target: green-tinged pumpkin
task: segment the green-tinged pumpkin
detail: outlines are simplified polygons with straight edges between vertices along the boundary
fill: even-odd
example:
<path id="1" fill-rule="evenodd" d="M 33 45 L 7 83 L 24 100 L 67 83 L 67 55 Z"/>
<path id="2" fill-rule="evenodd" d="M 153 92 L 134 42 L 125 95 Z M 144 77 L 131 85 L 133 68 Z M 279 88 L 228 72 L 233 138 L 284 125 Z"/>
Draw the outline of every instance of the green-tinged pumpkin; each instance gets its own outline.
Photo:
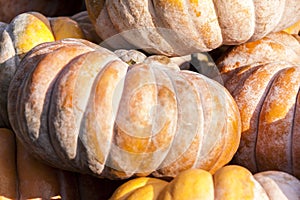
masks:
<path id="1" fill-rule="evenodd" d="M 40 13 L 36 12 L 29 12 L 18 15 L 9 23 L 0 23 L 0 97 L 0 127 L 10 127 L 8 120 L 7 109 L 7 92 L 9 84 L 23 55 L 36 45 L 43 43 L 70 37 L 75 38 L 81 38 L 90 40 L 94 42 L 99 41 L 95 34 L 86 11 L 83 11 L 71 17 L 62 17 L 48 18 Z"/>
<path id="2" fill-rule="evenodd" d="M 109 42 L 113 47 L 122 48 L 118 45 L 132 45 L 139 49 L 143 49 L 151 53 L 156 53 L 170 55 L 184 55 L 198 52 L 209 51 L 223 45 L 235 45 L 250 41 L 258 40 L 270 33 L 280 31 L 290 26 L 294 23 L 300 20 L 300 5 L 298 1 L 292 0 L 271 0 L 250 1 L 246 0 L 218 1 L 214 0 L 204 1 L 162 0 L 151 1 L 143 0 L 124 0 L 120 1 L 112 0 L 86 0 L 86 7 L 100 37 L 104 40 L 112 38 Z"/>
<path id="3" fill-rule="evenodd" d="M 74 39 L 65 39 L 60 41 L 44 43 L 33 48 L 22 60 L 10 85 L 8 95 L 8 110 L 10 122 L 15 133 L 26 146 L 39 157 L 50 164 L 61 168 L 113 179 L 121 179 L 133 176 L 143 176 L 151 174 L 157 176 L 174 176 L 184 169 L 193 168 L 201 168 L 214 172 L 231 160 L 239 144 L 240 134 L 240 117 L 235 103 L 225 88 L 217 82 L 195 72 L 180 69 L 171 59 L 163 56 L 151 56 L 145 59 L 140 63 L 129 65 L 112 52 L 86 40 Z"/>
<path id="4" fill-rule="evenodd" d="M 242 122 L 242 133 L 240 146 L 232 162 L 249 168 L 253 172 L 268 170 L 278 170 L 290 173 L 299 178 L 300 174 L 300 95 L 299 91 L 300 85 L 300 49 L 299 36 L 295 35 L 294 36 L 284 32 L 278 32 L 267 36 L 259 41 L 246 43 L 235 47 L 225 54 L 217 63 L 222 75 L 225 86 L 233 96 L 239 108 Z"/>
<path id="5" fill-rule="evenodd" d="M 150 177 L 142 177 L 133 179 L 128 181 L 117 188 L 109 200 L 133 200 L 137 199 L 154 200 L 220 200 L 218 199 L 227 200 L 239 199 L 250 200 L 267 200 L 286 199 L 295 200 L 300 198 L 300 181 L 295 177 L 285 172 L 279 171 L 266 171 L 254 174 L 253 174 L 246 168 L 236 165 L 228 165 L 218 169 L 214 175 L 202 169 L 191 169 L 183 171 L 174 178 L 170 182 L 156 178 Z"/>

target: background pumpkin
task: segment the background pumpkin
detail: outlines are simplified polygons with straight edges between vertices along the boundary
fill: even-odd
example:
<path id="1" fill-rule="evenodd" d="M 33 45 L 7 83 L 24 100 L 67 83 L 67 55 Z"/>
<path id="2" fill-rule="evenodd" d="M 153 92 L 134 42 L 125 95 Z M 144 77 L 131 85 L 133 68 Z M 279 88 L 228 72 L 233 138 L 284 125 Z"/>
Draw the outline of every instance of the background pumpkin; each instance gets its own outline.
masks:
<path id="1" fill-rule="evenodd" d="M 4 23 L 0 23 L 0 95 L 0 127 L 10 127 L 7 112 L 7 92 L 10 81 L 16 70 L 18 64 L 25 53 L 35 46 L 44 42 L 48 42 L 68 37 L 89 39 L 94 42 L 99 41 L 90 22 L 86 10 L 71 17 L 62 17 L 48 18 L 40 13 L 34 12 L 29 12 L 18 15 L 8 24 Z"/>
<path id="2" fill-rule="evenodd" d="M 206 169 L 213 172 L 231 160 L 239 143 L 240 133 L 240 123 L 239 114 L 235 103 L 225 88 L 215 81 L 191 71 L 180 71 L 178 66 L 171 62 L 169 58 L 161 56 L 153 56 L 146 59 L 141 63 L 129 66 L 112 52 L 86 40 L 72 39 L 66 39 L 60 41 L 41 44 L 31 50 L 23 59 L 9 87 L 8 103 L 9 119 L 13 129 L 24 144 L 33 152 L 51 165 L 65 169 L 115 179 L 126 178 L 135 175 L 175 176 L 179 171 L 193 167 Z"/>
<path id="3" fill-rule="evenodd" d="M 82 0 L 12 0 L 8 1 L 2 0 L 0 2 L 0 21 L 3 22 L 9 23 L 13 18 L 20 14 L 25 12 L 29 12 L 33 11 L 40 12 L 41 14 L 53 17 L 56 16 L 69 16 L 77 13 L 81 11 L 85 10 L 85 2 Z"/>
<path id="4" fill-rule="evenodd" d="M 225 86 L 233 96 L 239 108 L 242 121 L 242 131 L 241 142 L 238 150 L 232 162 L 248 167 L 252 172 L 267 170 L 279 170 L 288 172 L 300 178 L 300 161 L 299 110 L 300 64 L 300 51 L 299 36 L 295 35 L 293 36 L 284 32 L 277 32 L 269 35 L 259 41 L 246 43 L 235 47 L 225 54 L 217 63 L 222 75 Z"/>
<path id="5" fill-rule="evenodd" d="M 207 200 L 222 199 L 226 200 L 233 199 L 268 199 L 272 200 L 279 199 L 300 199 L 300 181 L 295 177 L 287 173 L 279 171 L 266 171 L 254 174 L 253 174 L 246 168 L 236 165 L 228 165 L 221 168 L 213 175 L 206 171 L 201 169 L 192 169 L 186 170 L 178 174 L 174 179 L 169 182 L 160 179 L 149 177 L 143 177 L 130 180 L 118 187 L 109 200 L 139 199 L 160 200 L 168 199 L 169 200 L 179 200 L 183 199 L 188 200 L 200 199 Z"/>
<path id="6" fill-rule="evenodd" d="M 0 128 L 0 200 L 17 199 L 47 199 L 82 200 L 88 199 L 91 200 L 107 200 L 112 194 L 117 187 L 124 183 L 124 181 L 112 181 L 105 179 L 101 179 L 87 175 L 64 171 L 49 166 L 41 162 L 34 157 L 26 149 L 10 129 Z"/>
<path id="7" fill-rule="evenodd" d="M 126 48 L 130 43 L 140 49 L 144 49 L 151 53 L 157 53 L 171 55 L 184 55 L 198 52 L 209 51 L 223 45 L 235 45 L 250 41 L 260 39 L 270 33 L 282 30 L 290 26 L 294 23 L 300 20 L 300 7 L 299 2 L 293 0 L 251 1 L 208 1 L 204 2 L 198 1 L 169 0 L 153 1 L 138 0 L 134 1 L 129 0 L 125 1 L 86 0 L 86 7 L 95 26 L 96 31 L 103 40 L 113 37 L 110 41 L 114 46 L 125 45 L 117 48 Z"/>
<path id="8" fill-rule="evenodd" d="M 300 20 L 291 26 L 285 29 L 284 31 L 291 34 L 296 34 L 300 36 Z"/>

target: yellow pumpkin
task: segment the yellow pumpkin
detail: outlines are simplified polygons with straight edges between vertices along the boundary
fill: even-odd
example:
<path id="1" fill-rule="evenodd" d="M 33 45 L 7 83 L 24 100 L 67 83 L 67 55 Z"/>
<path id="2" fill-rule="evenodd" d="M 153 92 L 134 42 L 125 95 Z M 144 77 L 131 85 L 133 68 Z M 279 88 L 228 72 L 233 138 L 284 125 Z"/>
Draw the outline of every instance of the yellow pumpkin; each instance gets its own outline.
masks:
<path id="1" fill-rule="evenodd" d="M 201 169 L 191 169 L 183 171 L 177 175 L 174 179 L 169 182 L 161 179 L 150 177 L 143 177 L 132 179 L 118 187 L 110 198 L 109 200 L 134 200 L 138 199 L 153 200 L 208 200 L 216 200 L 220 199 L 225 200 L 241 199 L 246 200 L 252 200 L 256 199 L 263 200 L 288 199 L 300 199 L 300 181 L 295 177 L 287 173 L 279 171 L 266 171 L 254 174 L 253 174 L 246 168 L 236 165 L 228 165 L 221 168 L 214 174 L 213 174 Z"/>
<path id="2" fill-rule="evenodd" d="M 54 42 L 44 43 L 35 47 L 23 58 L 10 85 L 8 99 L 9 120 L 15 133 L 30 149 L 42 159 L 55 166 L 74 171 L 115 179 L 126 178 L 137 175 L 153 174 L 157 176 L 175 176 L 178 172 L 188 168 L 203 168 L 213 172 L 231 160 L 239 144 L 240 132 L 240 120 L 236 105 L 232 98 L 224 87 L 217 82 L 195 72 L 182 70 L 168 58 L 163 56 L 150 56 L 140 63 L 129 65 L 123 61 L 114 53 L 86 40 L 74 39 L 65 39 Z"/>
<path id="3" fill-rule="evenodd" d="M 300 20 L 291 26 L 285 29 L 284 31 L 290 34 L 298 34 L 300 37 Z"/>
<path id="4" fill-rule="evenodd" d="M 110 39 L 114 46 L 131 44 L 139 49 L 143 49 L 150 53 L 156 53 L 170 55 L 184 55 L 198 52 L 209 51 L 223 45 L 235 45 L 243 43 L 247 41 L 253 41 L 261 38 L 272 32 L 277 32 L 290 26 L 294 23 L 300 20 L 299 2 L 294 0 L 271 0 L 250 1 L 246 0 L 218 1 L 214 0 L 204 1 L 164 0 L 155 1 L 135 0 L 120 1 L 110 0 L 86 0 L 86 6 L 90 16 L 100 37 L 104 40 Z M 126 48 L 126 46 L 119 47 L 117 48 Z"/>
<path id="5" fill-rule="evenodd" d="M 70 37 L 75 38 L 80 38 L 89 39 L 92 41 L 98 41 L 98 37 L 93 38 L 95 35 L 86 10 L 71 17 L 62 17 L 48 18 L 40 13 L 36 12 L 29 12 L 18 15 L 9 23 L 0 23 L 0 86 L 0 127 L 10 127 L 8 120 L 7 109 L 7 92 L 10 81 L 15 72 L 18 65 L 24 54 L 28 52 L 32 48 L 37 45 L 43 43 Z"/>

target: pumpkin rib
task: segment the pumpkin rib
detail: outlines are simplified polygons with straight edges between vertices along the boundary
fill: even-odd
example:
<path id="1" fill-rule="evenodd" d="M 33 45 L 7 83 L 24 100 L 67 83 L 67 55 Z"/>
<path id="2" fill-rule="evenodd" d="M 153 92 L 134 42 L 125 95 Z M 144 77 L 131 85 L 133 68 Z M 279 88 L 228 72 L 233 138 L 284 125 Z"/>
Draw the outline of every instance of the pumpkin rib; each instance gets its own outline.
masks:
<path id="1" fill-rule="evenodd" d="M 181 170 L 189 168 L 194 165 L 197 160 L 197 156 L 193 155 L 199 153 L 198 149 L 202 146 L 199 146 L 199 141 L 203 134 L 203 129 L 198 127 L 203 127 L 203 104 L 200 98 L 199 93 L 192 82 L 186 77 L 181 74 L 178 76 L 171 74 L 177 72 L 169 71 L 168 74 L 173 84 L 177 99 L 177 107 L 181 109 L 178 110 L 178 115 L 177 120 L 176 131 L 171 144 L 171 147 L 166 157 L 167 159 L 162 162 L 159 168 L 159 173 L 164 173 L 170 171 L 176 173 Z M 198 114 L 196 115 L 199 119 L 193 119 L 187 120 L 190 118 L 188 113 L 192 113 L 193 112 Z M 192 127 L 187 123 L 193 120 L 195 120 L 201 123 Z M 193 108 L 187 107 L 185 111 L 181 107 L 186 104 L 192 105 Z M 185 147 L 179 151 L 175 149 L 180 145 Z M 184 165 L 180 166 L 176 163 L 182 163 L 183 161 Z M 198 103 L 187 102 L 192 100 Z M 192 137 L 189 133 L 193 132 Z M 184 136 L 189 134 L 189 137 Z M 193 159 L 187 159 L 189 158 L 193 157 Z M 181 133 L 186 132 L 187 134 Z M 189 99 L 186 97 L 189 96 Z"/>
<path id="2" fill-rule="evenodd" d="M 236 45 L 251 41 L 255 41 L 260 39 L 271 33 L 278 32 L 290 26 L 300 19 L 299 11 L 299 5 L 293 0 L 249 1 L 245 0 L 241 1 L 231 1 L 214 0 L 202 1 L 172 0 L 159 0 L 153 1 L 140 0 L 136 1 L 130 0 L 122 1 L 86 0 L 87 10 L 89 11 L 91 18 L 96 18 L 94 24 L 100 37 L 105 36 L 104 40 L 118 34 L 124 34 L 125 31 L 131 30 L 125 38 L 130 45 L 137 46 L 149 53 L 158 53 L 173 56 L 184 55 L 199 52 L 209 51 L 223 45 Z M 93 4 L 100 4 L 97 9 L 92 8 Z M 111 30 L 104 30 L 105 33 L 101 33 L 102 28 Z"/>
<path id="3" fill-rule="evenodd" d="M 206 118 L 205 120 L 205 124 L 207 123 L 209 127 L 208 127 L 210 131 L 204 134 L 207 137 L 202 141 L 207 141 L 203 144 L 204 148 L 206 145 L 211 146 L 208 152 L 208 154 L 212 154 L 210 156 L 204 155 L 206 156 L 203 156 L 208 158 L 203 160 L 206 160 L 209 164 L 209 168 L 205 168 L 201 167 L 201 168 L 205 169 L 211 173 L 214 173 L 215 168 L 219 166 L 220 159 L 222 158 L 224 159 L 222 150 L 225 150 L 226 142 L 227 141 L 223 140 L 225 138 L 223 134 L 227 131 L 225 126 L 229 126 L 227 123 L 227 106 L 220 108 L 220 104 L 222 104 L 227 101 L 225 100 L 226 96 L 226 94 L 221 94 L 219 89 L 219 84 L 212 81 L 204 76 L 203 77 L 204 82 L 207 87 L 208 90 L 211 95 L 211 101 L 216 103 L 211 105 L 211 111 L 215 113 L 214 114 L 210 119 L 210 123 L 209 124 Z M 209 139 L 207 139 L 213 136 L 211 135 L 215 135 L 217 132 L 223 133 L 217 138 L 212 139 L 214 143 L 213 145 L 208 143 Z M 210 124 L 220 120 L 215 119 L 221 119 L 223 118 L 225 122 L 218 124 Z M 216 130 L 211 130 L 211 125 L 216 128 Z M 216 110 L 220 111 L 221 114 L 215 112 Z M 226 139 L 230 140 L 228 136 L 228 139 L 226 136 Z M 216 97 L 218 100 L 214 100 Z M 209 106 L 205 106 L 206 109 Z M 221 120 L 219 121 L 221 122 L 223 121 Z M 200 157 L 200 159 L 204 159 L 202 158 Z M 204 164 L 207 165 L 206 163 Z"/>
<path id="4" fill-rule="evenodd" d="M 108 68 L 109 67 L 114 70 L 118 70 L 118 74 L 111 73 L 115 80 L 113 84 L 111 78 L 109 80 L 105 80 L 109 78 L 102 78 L 105 76 L 105 72 L 100 72 L 97 76 L 93 85 L 91 96 L 89 100 L 88 106 L 85 112 L 86 120 L 81 122 L 81 128 L 87 130 L 83 132 L 80 138 L 83 144 L 88 151 L 89 159 L 89 167 L 93 170 L 98 170 L 99 166 L 96 164 L 99 163 L 104 166 L 107 161 L 112 146 L 110 145 L 112 141 L 114 131 L 116 114 L 118 109 L 120 105 L 120 96 L 123 92 L 124 83 L 123 82 L 124 77 L 127 71 L 127 66 L 123 64 L 119 61 L 110 61 L 107 65 L 103 67 L 103 71 L 105 70 L 109 72 L 105 67 Z M 108 101 L 113 102 L 113 105 L 104 106 L 110 102 Z M 94 173 L 100 174 L 100 170 Z M 106 90 L 102 89 L 106 87 Z M 105 116 L 104 120 L 102 116 Z M 106 85 L 110 85 L 109 87 Z"/>
<path id="5" fill-rule="evenodd" d="M 32 130 L 34 135 L 25 135 L 22 141 L 26 141 L 26 142 L 33 151 L 40 151 L 39 156 L 49 158 L 49 164 L 55 167 L 55 160 L 60 160 L 63 165 L 65 165 L 65 162 L 59 158 L 52 147 L 50 139 L 45 139 L 43 144 L 41 145 L 37 142 L 35 140 L 37 136 L 39 137 L 38 141 L 42 140 L 39 134 L 40 132 L 44 138 L 49 138 L 44 132 L 40 130 L 41 127 L 35 127 L 36 130 Z M 15 89 L 22 91 L 27 91 L 22 94 L 18 95 L 19 101 L 26 101 L 31 99 L 27 96 L 28 92 L 28 85 L 32 83 L 31 77 L 32 77 L 34 73 L 38 72 L 38 66 L 42 64 L 42 60 L 48 56 L 48 58 L 52 56 L 49 54 L 44 55 L 46 56 L 42 55 L 40 59 L 36 60 L 32 58 L 35 63 L 33 68 L 30 68 L 30 73 L 26 73 L 21 82 L 21 87 Z M 35 114 L 30 118 L 34 123 L 34 118 L 38 118 L 38 113 L 45 115 L 48 108 L 45 107 L 45 105 L 40 105 L 40 112 L 34 111 Z M 54 45 L 50 44 L 49 47 L 55 52 L 61 51 L 65 48 L 63 43 L 59 43 Z M 17 111 L 20 112 L 18 115 L 23 116 L 25 120 L 28 120 L 25 114 L 21 114 L 25 108 L 25 104 L 17 104 Z M 20 130 L 21 128 L 23 134 L 28 133 L 26 132 L 28 124 L 25 124 L 21 122 L 23 119 L 18 122 L 21 126 L 17 129 L 13 126 L 14 130 Z M 48 44 L 40 46 L 42 47 L 37 47 L 37 52 L 41 49 L 42 51 L 48 50 Z M 32 64 L 28 62 L 28 66 L 25 68 L 33 66 Z M 48 126 L 44 124 L 42 128 L 47 129 Z M 37 93 L 41 99 L 42 98 L 41 93 Z M 43 82 L 48 79 L 39 79 Z M 32 87 L 38 86 L 41 87 L 42 85 L 36 85 Z M 45 70 L 50 70 L 46 68 L 42 68 Z M 47 73 L 48 78 L 49 81 L 49 73 Z M 36 109 L 38 105 L 34 104 Z M 26 108 L 32 109 L 30 106 Z M 64 166 L 69 169 L 70 167 L 69 165 L 68 167 Z M 28 61 L 26 58 L 24 62 Z M 56 68 L 58 66 L 52 65 Z M 48 96 L 50 94 L 48 90 Z M 20 74 L 22 78 L 22 76 L 24 75 Z M 35 142 L 32 144 L 33 140 Z M 74 44 L 75 46 L 78 44 Z M 19 70 L 22 71 L 23 69 Z M 31 79 L 31 83 L 30 82 Z"/>
<path id="6" fill-rule="evenodd" d="M 53 87 L 51 98 L 51 102 L 49 110 L 49 120 L 54 119 L 54 123 L 50 123 L 50 131 L 56 152 L 65 160 L 72 160 L 75 167 L 76 163 L 86 165 L 80 162 L 81 152 L 84 152 L 83 147 L 84 149 L 82 141 L 77 141 L 77 137 L 83 134 L 81 128 L 81 124 L 84 119 L 84 112 L 89 100 L 89 95 L 81 99 L 77 98 L 84 92 L 90 94 L 90 91 L 98 74 L 103 70 L 104 66 L 116 57 L 104 52 L 99 53 L 95 51 L 89 51 L 79 55 L 68 63 L 60 73 Z M 103 59 L 106 54 L 107 58 L 96 66 L 90 64 L 92 59 Z M 65 120 L 70 122 L 66 124 L 60 122 Z M 62 120 L 57 121 L 57 118 Z"/>
<path id="7" fill-rule="evenodd" d="M 36 52 L 31 51 L 27 54 L 21 62 L 20 65 L 21 67 L 17 69 L 13 79 L 13 82 L 17 84 L 9 87 L 8 98 L 17 99 L 17 103 L 19 100 L 20 96 L 18 95 L 21 95 L 15 91 L 20 90 L 22 90 L 19 88 L 24 88 L 24 81 L 22 81 L 28 77 L 28 73 L 24 75 L 22 72 L 22 70 L 28 71 L 33 70 L 35 66 L 32 67 L 31 63 L 33 58 L 39 60 L 35 62 L 37 62 L 42 59 L 43 56 L 45 56 L 44 46 L 48 46 L 47 49 L 52 49 L 53 51 L 56 47 L 56 45 L 49 45 L 45 43 L 45 44 L 40 45 L 33 50 Z M 17 117 L 17 112 L 19 112 L 19 105 L 13 104 L 9 104 L 8 106 L 8 110 L 11 115 L 9 115 L 9 119 L 13 128 L 18 130 L 20 126 L 19 124 L 19 120 L 15 120 Z M 16 107 L 16 113 L 11 111 L 15 109 Z M 18 136 L 21 137 L 22 135 Z M 39 51 L 42 50 L 42 52 Z M 9 92 L 12 91 L 14 92 Z"/>
<path id="8" fill-rule="evenodd" d="M 246 77 L 244 83 L 239 86 L 239 90 L 235 90 L 232 94 L 235 100 L 239 102 L 238 105 L 241 115 L 243 119 L 242 124 L 242 129 L 243 133 L 241 142 L 241 146 L 237 153 L 238 159 L 244 162 L 245 161 L 252 162 L 248 166 L 249 170 L 253 172 L 257 171 L 255 150 L 257 141 L 257 134 L 259 121 L 256 117 L 260 116 L 260 111 L 263 103 L 274 79 L 277 75 L 277 70 L 286 68 L 286 64 L 283 62 L 279 62 L 274 68 L 274 64 L 268 64 L 262 65 L 257 69 L 253 70 L 253 72 Z M 265 79 L 257 79 L 256 76 L 261 76 Z M 245 151 L 248 153 L 243 154 L 244 158 L 240 153 Z M 252 102 L 256 99 L 254 105 Z M 252 158 L 248 157 L 253 154 Z M 251 92 L 249 91 L 251 88 Z"/>
<path id="9" fill-rule="evenodd" d="M 255 31 L 251 38 L 250 37 L 250 41 L 254 41 L 260 39 L 263 35 L 263 37 L 267 35 L 268 33 L 267 29 L 268 30 L 274 30 L 278 25 L 283 15 L 283 11 L 285 7 L 285 0 L 281 0 L 279 1 L 275 0 L 269 1 L 257 1 L 255 0 L 254 3 L 256 15 L 255 13 Z M 264 21 L 265 19 L 265 23 L 261 23 L 261 21 Z M 268 12 L 266 12 L 266 8 L 268 8 Z"/>
<path id="10" fill-rule="evenodd" d="M 273 165 L 269 164 L 267 165 L 272 169 L 283 170 L 284 168 L 287 172 L 292 173 L 292 165 L 291 158 L 292 154 L 290 154 L 292 146 L 291 145 L 293 119 L 295 108 L 296 92 L 300 86 L 300 81 L 297 83 L 297 78 L 300 74 L 297 70 L 297 67 L 290 67 L 281 70 L 274 81 L 261 110 L 260 119 L 258 142 L 256 150 L 257 160 L 259 171 L 266 170 L 264 166 L 272 160 Z M 284 96 L 281 96 L 280 88 L 282 91 L 286 91 Z M 275 149 L 273 143 L 277 144 Z M 289 106 L 289 110 L 287 110 L 287 106 Z M 262 144 L 263 148 L 260 148 Z"/>

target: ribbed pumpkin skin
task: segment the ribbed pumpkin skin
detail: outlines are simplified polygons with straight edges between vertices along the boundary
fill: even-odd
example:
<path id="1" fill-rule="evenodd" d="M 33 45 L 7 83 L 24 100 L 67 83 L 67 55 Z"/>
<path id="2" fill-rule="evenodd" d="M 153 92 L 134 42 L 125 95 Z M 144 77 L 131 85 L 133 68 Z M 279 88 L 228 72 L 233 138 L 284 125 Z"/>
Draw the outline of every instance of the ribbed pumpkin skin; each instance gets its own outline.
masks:
<path id="1" fill-rule="evenodd" d="M 124 181 L 113 181 L 105 179 L 100 179 L 89 175 L 85 175 L 66 171 L 51 167 L 41 162 L 34 157 L 32 155 L 11 130 L 4 128 L 0 128 L 0 200 L 7 200 L 32 199 L 52 199 L 75 200 L 103 200 L 108 199 L 117 187 L 124 183 Z"/>
<path id="2" fill-rule="evenodd" d="M 7 1 L 1 0 L 0 3 L 0 21 L 3 22 L 9 23 L 13 18 L 20 14 L 25 12 L 34 11 L 39 12 L 45 15 L 53 17 L 60 16 L 70 16 L 74 14 L 83 10 L 84 10 L 84 1 L 80 0 L 13 0 Z"/>
<path id="3" fill-rule="evenodd" d="M 92 26 L 86 11 L 83 11 L 71 17 L 58 17 L 48 18 L 40 13 L 36 12 L 29 12 L 18 15 L 8 24 L 0 22 L 0 95 L 0 127 L 10 127 L 7 112 L 7 92 L 10 81 L 16 70 L 17 66 L 25 53 L 35 46 L 44 42 L 50 42 L 52 41 L 70 37 L 75 38 L 81 38 L 90 40 L 94 42 L 99 41 Z"/>
<path id="4" fill-rule="evenodd" d="M 221 199 L 223 200 L 242 199 L 253 200 L 257 199 L 264 200 L 289 199 L 300 199 L 300 181 L 295 177 L 287 173 L 279 171 L 267 171 L 253 174 L 246 168 L 236 165 L 228 165 L 221 168 L 213 175 L 206 171 L 201 169 L 192 169 L 186 170 L 178 174 L 174 179 L 169 182 L 155 178 L 145 177 L 133 179 L 123 184 L 118 188 L 115 191 L 109 200 L 141 199 L 158 200 L 196 200 L 217 200 Z"/>
<path id="5" fill-rule="evenodd" d="M 71 192 L 70 188 L 75 189 L 71 187 L 61 187 L 61 183 L 68 180 L 62 176 L 64 172 L 48 166 L 36 160 L 24 147 L 19 140 L 15 138 L 14 133 L 8 129 L 0 128 L 0 146 L 1 144 L 0 153 L 0 200 L 19 199 L 35 199 L 33 198 L 49 199 L 53 198 L 58 199 L 70 197 L 71 199 L 75 191 Z M 70 180 L 67 184 L 71 185 L 73 184 Z"/>
<path id="6" fill-rule="evenodd" d="M 112 0 L 108 1 L 102 0 L 86 0 L 86 6 L 90 16 L 95 25 L 96 30 L 100 37 L 104 40 L 120 33 L 119 39 L 127 42 L 134 45 L 138 48 L 143 48 L 151 53 L 158 53 L 170 55 L 183 55 L 198 52 L 209 51 L 223 45 L 235 45 L 254 40 L 260 39 L 270 33 L 282 30 L 290 26 L 300 19 L 300 6 L 298 1 L 292 0 L 261 0 L 252 1 L 244 0 L 224 1 L 214 0 L 204 1 L 164 0 L 149 1 L 145 0 L 124 0 L 120 1 Z"/>
<path id="7" fill-rule="evenodd" d="M 150 57 L 141 63 L 129 66 L 110 51 L 85 40 L 73 39 L 67 39 L 60 41 L 41 44 L 30 51 L 20 64 L 9 89 L 8 101 L 9 118 L 13 128 L 19 138 L 35 153 L 42 159 L 55 166 L 66 169 L 108 178 L 127 178 L 134 175 L 174 176 L 180 171 L 190 168 L 202 168 L 213 172 L 230 161 L 238 146 L 240 135 L 240 117 L 235 103 L 225 88 L 215 81 L 194 72 L 181 70 L 166 57 L 156 56 Z"/>
<path id="8" fill-rule="evenodd" d="M 268 170 L 279 170 L 288 172 L 300 178 L 300 121 L 299 108 L 300 68 L 300 48 L 299 37 L 290 35 L 284 32 L 278 32 L 270 35 L 258 41 L 244 44 L 236 47 L 226 54 L 217 63 L 223 77 L 225 86 L 233 96 L 238 105 L 241 114 L 242 124 L 242 134 L 240 146 L 232 162 L 248 167 L 253 172 Z"/>

